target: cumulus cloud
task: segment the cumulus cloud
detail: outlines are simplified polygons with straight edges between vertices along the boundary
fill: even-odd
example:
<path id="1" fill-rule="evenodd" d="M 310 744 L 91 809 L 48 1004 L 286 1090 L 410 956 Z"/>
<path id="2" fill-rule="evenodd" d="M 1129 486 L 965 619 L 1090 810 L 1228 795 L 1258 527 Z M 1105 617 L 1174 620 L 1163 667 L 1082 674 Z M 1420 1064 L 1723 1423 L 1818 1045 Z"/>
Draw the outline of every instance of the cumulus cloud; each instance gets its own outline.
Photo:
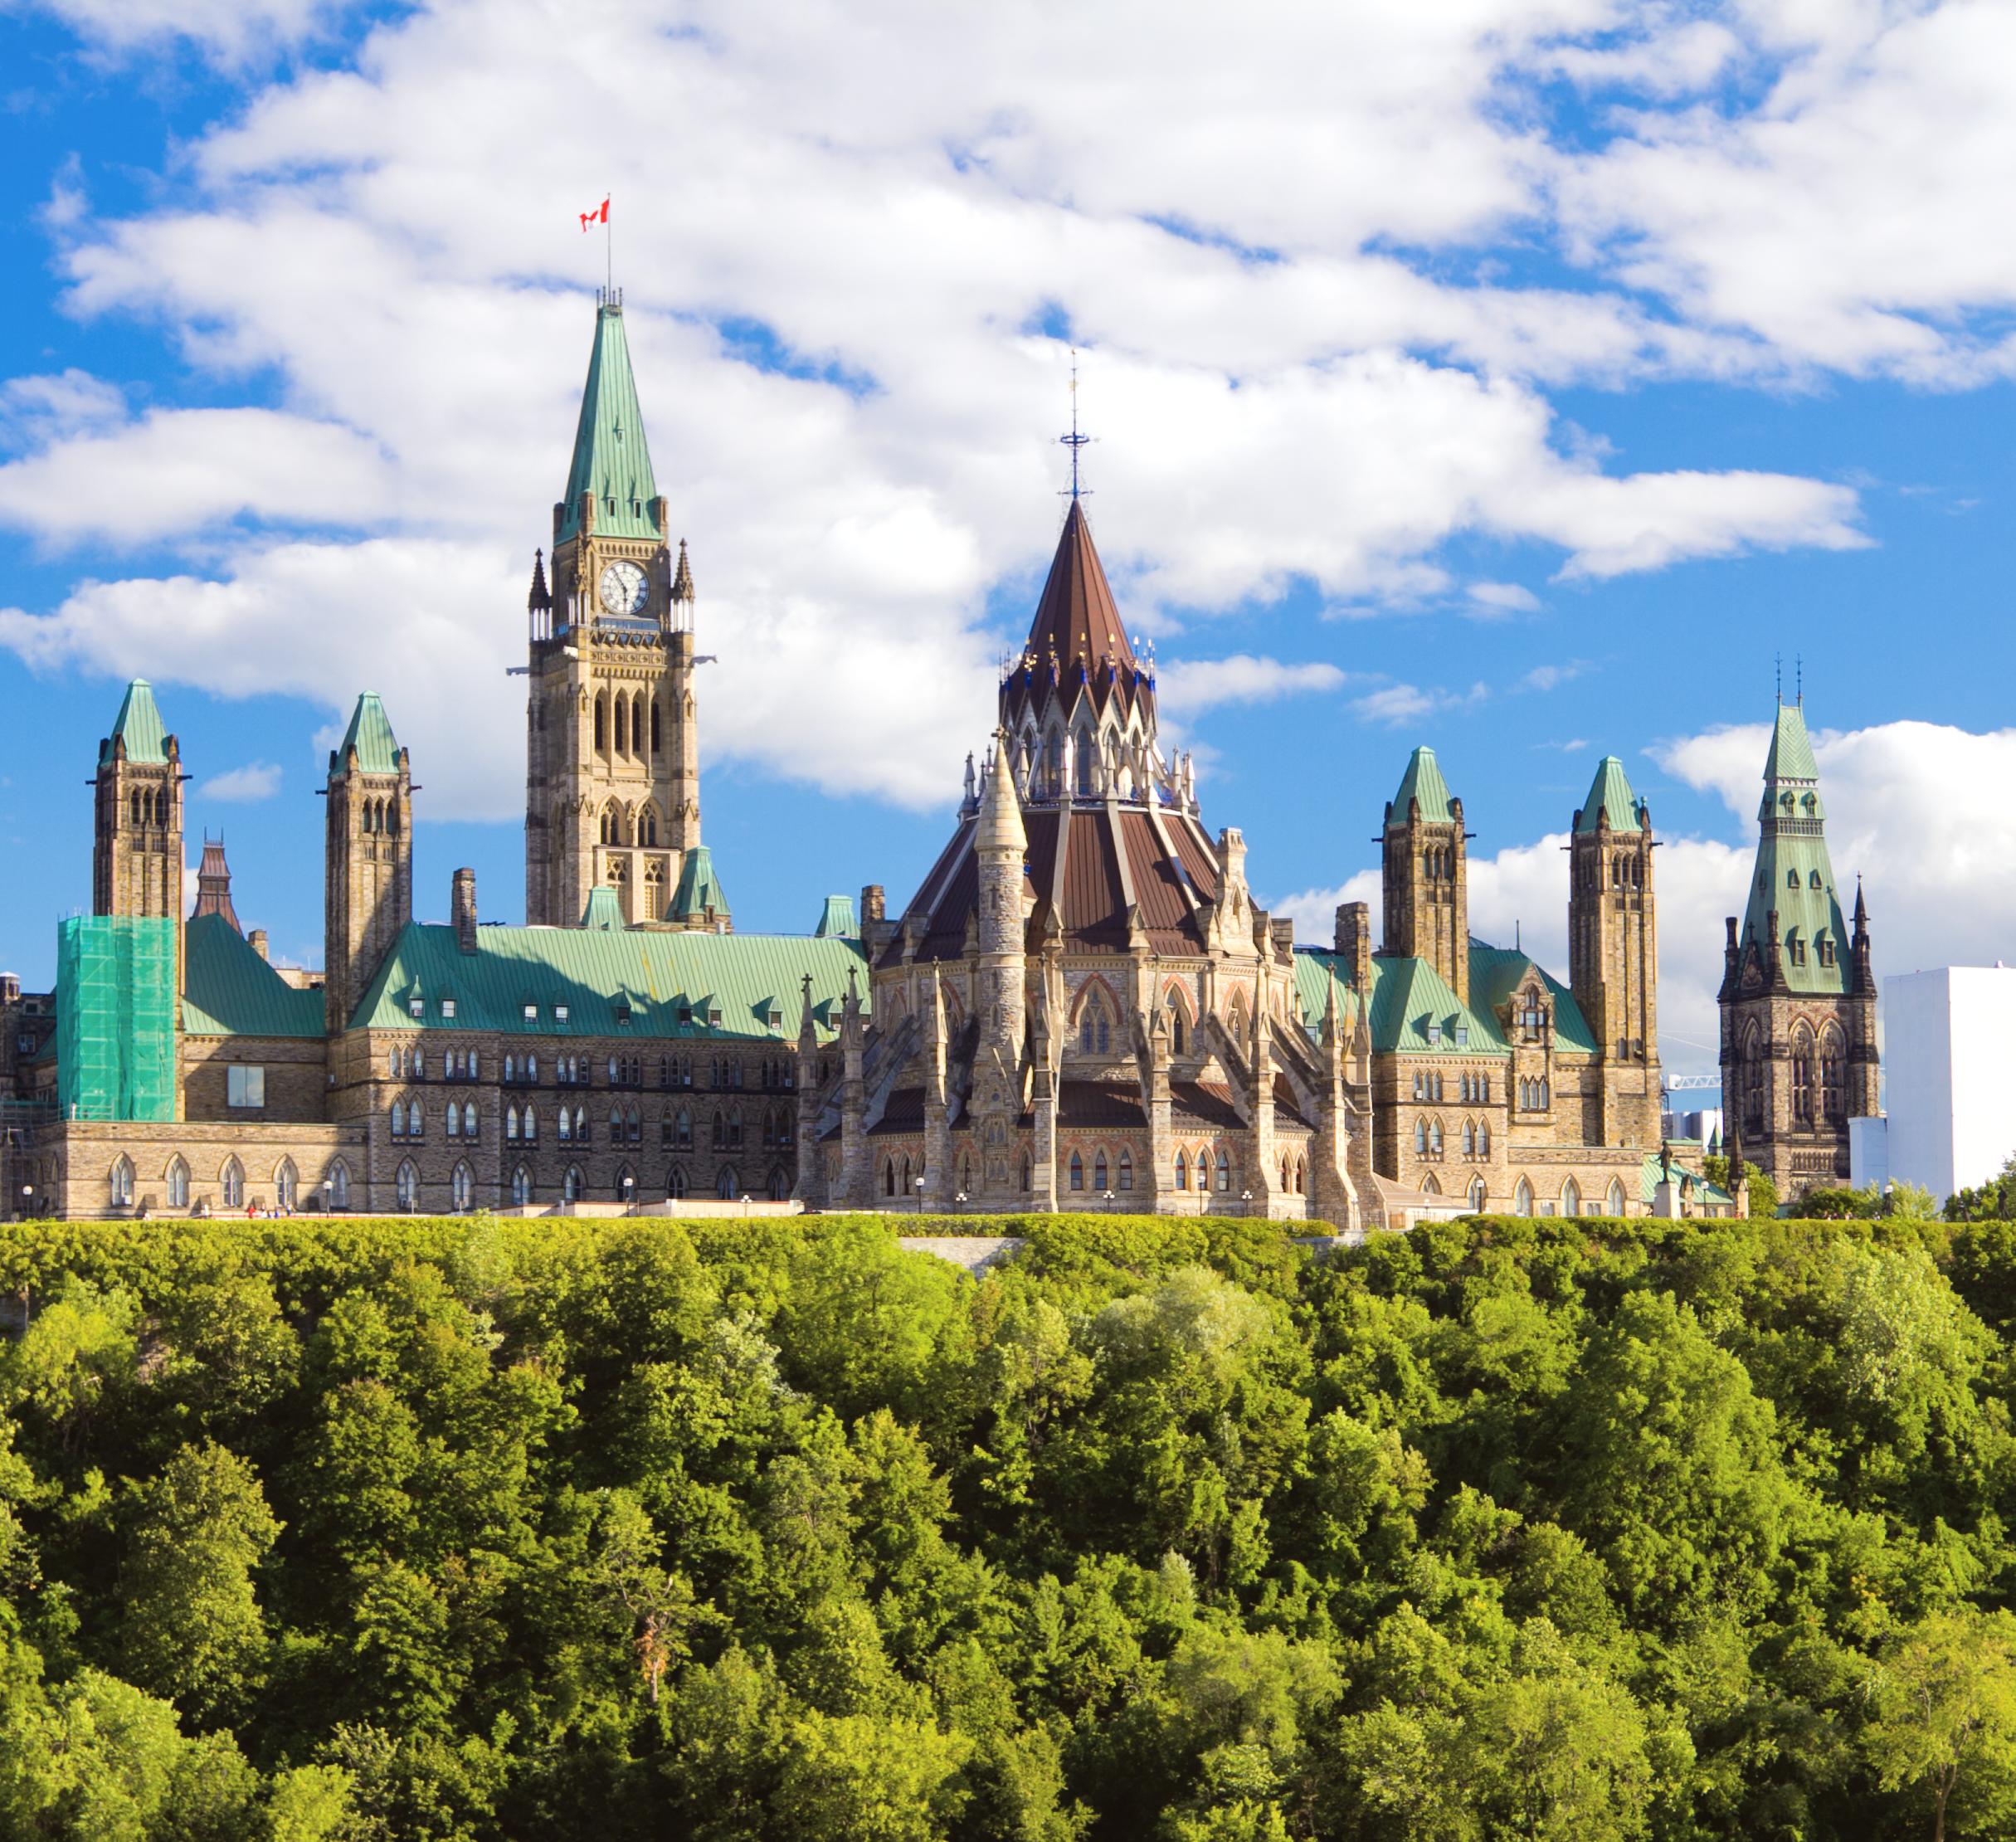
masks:
<path id="1" fill-rule="evenodd" d="M 1440 548 L 1468 532 L 1543 550 L 1566 576 L 1595 580 L 1696 558 L 1861 541 L 1850 488 L 1789 475 L 1619 472 L 1556 421 L 1547 383 L 1741 369 L 1746 345 L 1653 314 L 1624 290 L 1515 286 L 1392 252 L 1454 249 L 1545 218 L 1564 157 L 1503 94 L 1561 44 L 1609 34 L 1623 14 L 1609 0 L 1489 0 L 1326 17 L 1292 5 L 1249 9 L 1234 46 L 1209 8 L 1119 7 L 1074 18 L 1071 58 L 1015 9 L 959 17 L 898 0 L 841 12 L 803 0 L 757 13 L 706 0 L 601 10 L 559 31 L 538 0 L 435 0 L 374 29 L 354 63 L 258 86 L 230 120 L 188 142 L 172 202 L 108 221 L 82 210 L 60 231 L 72 310 L 164 324 L 212 396 L 256 373 L 276 401 L 48 423 L 0 474 L 0 516 L 51 543 L 179 543 L 215 575 L 84 584 L 51 613 L 0 618 L 0 640 L 28 657 L 231 686 L 299 685 L 330 707 L 395 660 L 470 689 L 404 718 L 441 812 L 499 816 L 519 738 L 502 663 L 522 645 L 516 599 L 566 461 L 597 253 L 572 227 L 612 164 L 654 178 L 615 198 L 619 263 L 657 470 L 701 576 L 709 755 L 920 806 L 941 800 L 988 718 L 986 665 L 1048 554 L 1067 341 L 1080 342 L 1104 553 L 1132 621 L 1151 631 L 1312 584 L 1327 606 L 1369 612 L 1449 591 Z M 171 8 L 59 0 L 80 31 L 132 43 L 158 30 Z M 305 0 L 235 9 L 246 27 L 296 37 L 324 16 Z M 1389 686 L 1359 714 L 1400 721 L 1456 694 Z M 1530 590 L 1481 582 L 1463 593 L 1476 612 L 1531 612 Z M 179 27 L 229 51 L 222 7 L 175 7 Z"/>
<path id="2" fill-rule="evenodd" d="M 197 789 L 199 798 L 228 803 L 251 803 L 270 798 L 280 790 L 283 772 L 276 763 L 256 762 L 223 772 L 201 782 Z"/>
<path id="3" fill-rule="evenodd" d="M 1269 657 L 1241 654 L 1212 660 L 1171 660 L 1158 666 L 1157 681 L 1158 703 L 1165 711 L 1189 717 L 1219 704 L 1269 702 L 1294 694 L 1335 691 L 1347 681 L 1342 668 L 1326 661 L 1284 663 Z"/>
<path id="4" fill-rule="evenodd" d="M 219 62 L 229 65 L 299 41 L 349 9 L 350 0 L 22 0 L 22 10 L 40 10 L 58 17 L 94 45 L 117 53 L 156 48 L 168 41 L 186 41 Z"/>

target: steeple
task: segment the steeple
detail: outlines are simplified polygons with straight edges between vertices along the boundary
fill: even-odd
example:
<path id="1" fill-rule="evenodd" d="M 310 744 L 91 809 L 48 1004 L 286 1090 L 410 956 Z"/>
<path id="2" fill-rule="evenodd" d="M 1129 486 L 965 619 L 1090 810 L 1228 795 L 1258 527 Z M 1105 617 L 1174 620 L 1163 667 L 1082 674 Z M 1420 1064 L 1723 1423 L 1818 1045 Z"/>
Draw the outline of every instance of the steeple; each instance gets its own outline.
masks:
<path id="1" fill-rule="evenodd" d="M 1410 758 L 1394 798 L 1385 807 L 1381 837 L 1385 957 L 1425 958 L 1461 1001 L 1468 1000 L 1469 966 L 1467 914 L 1467 857 L 1462 802 L 1451 794 L 1432 748 L 1417 746 Z"/>
<path id="2" fill-rule="evenodd" d="M 984 856 L 991 853 L 1013 856 L 1018 864 L 1027 846 L 1027 836 L 1011 773 L 1008 772 L 1009 750 L 1006 731 L 996 733 L 994 763 L 986 775 L 979 803 L 975 850 Z"/>
<path id="3" fill-rule="evenodd" d="M 1778 704 L 1764 770 L 1764 789 L 1759 810 L 1759 846 L 1740 934 L 1741 948 L 1768 967 L 1775 958 L 1788 990 L 1814 995 L 1846 993 L 1852 984 L 1851 933 L 1840 905 L 1824 831 L 1825 811 L 1819 791 L 1817 763 L 1799 704 Z"/>
<path id="4" fill-rule="evenodd" d="M 411 782 L 407 752 L 399 746 L 377 694 L 367 692 L 359 696 L 341 744 L 331 753 L 326 788 L 325 899 L 325 1013 L 333 1032 L 347 1027 L 363 993 L 411 917 Z"/>
<path id="5" fill-rule="evenodd" d="M 100 765 L 110 764 L 116 748 L 123 743 L 124 761 L 132 765 L 159 766 L 168 761 L 164 725 L 148 680 L 138 677 L 129 683 L 110 734 L 101 745 Z"/>
<path id="6" fill-rule="evenodd" d="M 1432 748 L 1419 745 L 1412 753 L 1393 801 L 1388 804 L 1386 821 L 1389 826 L 1407 821 L 1411 802 L 1419 801 L 1419 818 L 1424 823 L 1436 824 L 1449 822 L 1454 816 L 1451 797 Z"/>
<path id="7" fill-rule="evenodd" d="M 1575 816 L 1574 830 L 1576 834 L 1595 833 L 1605 825 L 1617 831 L 1643 830 L 1647 817 L 1646 810 L 1632 789 L 1620 758 L 1612 754 L 1598 763 L 1588 797 Z"/>
<path id="8" fill-rule="evenodd" d="M 555 543 L 577 534 L 586 522 L 599 535 L 651 538 L 660 537 L 658 495 L 628 349 L 621 302 L 606 298 L 598 306 L 596 329 L 565 492 L 557 512 Z"/>
<path id="9" fill-rule="evenodd" d="M 351 751 L 356 751 L 355 771 L 371 775 L 395 774 L 400 771 L 401 750 L 378 694 L 368 690 L 359 696 L 342 743 L 331 756 L 330 772 L 342 772 Z"/>
<path id="10" fill-rule="evenodd" d="M 671 597 L 674 603 L 691 603 L 695 598 L 695 592 L 689 560 L 687 541 L 682 538 L 679 543 L 676 569 L 671 588 Z"/>
<path id="11" fill-rule="evenodd" d="M 543 551 L 535 549 L 535 562 L 528 600 L 528 612 L 533 613 L 541 613 L 550 610 L 552 603 L 544 572 Z"/>
<path id="12" fill-rule="evenodd" d="M 226 922 L 234 931 L 243 932 L 232 904 L 231 894 L 231 877 L 222 837 L 212 839 L 206 836 L 198 875 L 198 893 L 192 919 L 215 914 Z"/>

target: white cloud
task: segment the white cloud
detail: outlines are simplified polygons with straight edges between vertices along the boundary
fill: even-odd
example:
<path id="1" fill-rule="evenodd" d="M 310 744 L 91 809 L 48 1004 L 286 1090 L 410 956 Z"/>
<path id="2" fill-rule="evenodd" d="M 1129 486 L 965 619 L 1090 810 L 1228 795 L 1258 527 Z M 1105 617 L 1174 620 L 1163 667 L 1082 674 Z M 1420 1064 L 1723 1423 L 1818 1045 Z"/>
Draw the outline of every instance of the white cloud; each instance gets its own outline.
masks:
<path id="1" fill-rule="evenodd" d="M 1522 689 L 1543 693 L 1551 690 L 1584 675 L 1590 668 L 1586 661 L 1570 660 L 1559 664 L 1546 664 L 1532 668 L 1524 674 L 1519 681 Z"/>
<path id="2" fill-rule="evenodd" d="M 1541 605 L 1536 596 L 1520 584 L 1480 580 L 1467 585 L 1465 592 L 1471 601 L 1485 614 L 1536 612 Z"/>
<path id="3" fill-rule="evenodd" d="M 1171 660 L 1159 665 L 1157 675 L 1157 701 L 1164 711 L 1188 717 L 1221 704 L 1269 702 L 1294 694 L 1335 691 L 1347 681 L 1342 669 L 1327 662 L 1283 663 L 1270 657 L 1239 654 L 1214 660 Z"/>
<path id="4" fill-rule="evenodd" d="M 319 30 L 348 8 L 348 0 L 17 0 L 24 11 L 32 6 L 57 17 L 90 43 L 117 52 L 155 48 L 173 39 L 189 41 L 220 62 L 231 65 L 297 41 Z"/>
<path id="5" fill-rule="evenodd" d="M 1323 18 L 1293 6 L 1250 8 L 1234 46 L 1209 8 L 1118 7 L 1074 17 L 1070 58 L 1018 10 L 950 17 L 923 5 L 626 6 L 555 26 L 538 0 L 438 0 L 373 32 L 353 66 L 266 85 L 226 124 L 191 141 L 174 202 L 109 222 L 81 211 L 60 231 L 75 309 L 165 324 L 214 394 L 241 373 L 273 381 L 270 407 L 178 409 L 56 431 L 0 474 L 0 514 L 51 541 L 203 543 L 219 579 L 81 585 L 53 617 L 72 638 L 15 616 L 0 636 L 30 656 L 213 685 L 300 683 L 329 707 L 392 662 L 470 689 L 405 719 L 438 811 L 497 814 L 514 781 L 515 694 L 489 675 L 519 647 L 515 599 L 565 463 L 600 253 L 575 218 L 614 166 L 655 178 L 615 196 L 616 248 L 655 461 L 702 579 L 708 754 L 921 805 L 943 799 L 987 719 L 990 589 L 1035 580 L 1049 544 L 1064 343 L 1030 330 L 1060 314 L 1082 343 L 1102 543 L 1131 620 L 1147 630 L 1312 582 L 1332 607 L 1405 605 L 1449 587 L 1437 548 L 1466 531 L 1555 551 L 1565 573 L 1591 578 L 1750 549 L 1860 542 L 1847 488 L 1775 475 L 1619 474 L 1557 422 L 1540 383 L 1740 368 L 1744 355 L 1611 293 L 1449 281 L 1386 249 L 1452 246 L 1544 217 L 1561 158 L 1503 95 L 1528 57 L 1616 23 L 1611 0 L 1477 0 Z M 144 37 L 169 9 L 65 2 L 80 29 Z M 246 25 L 285 38 L 318 17 L 305 1 L 238 10 Z M 1463 592 L 1476 610 L 1531 612 L 1530 590 L 1480 582 Z M 227 50 L 222 8 L 195 0 L 176 21 Z M 752 325 L 794 374 L 754 370 L 738 341 Z M 1395 721 L 1422 691 L 1389 686 L 1371 713 Z M 258 524 L 311 529 L 318 542 L 276 545 Z M 201 608 L 179 632 L 143 611 Z"/>
<path id="6" fill-rule="evenodd" d="M 270 798 L 279 791 L 282 777 L 282 768 L 272 763 L 256 762 L 222 772 L 198 784 L 198 797 L 226 803 L 251 803 Z"/>
<path id="7" fill-rule="evenodd" d="M 32 532 L 47 544 L 72 543 L 88 537 L 126 544 L 189 534 L 242 514 L 259 522 L 360 525 L 390 516 L 396 507 L 392 473 L 373 443 L 348 430 L 257 408 L 154 412 L 125 427 L 76 434 L 0 467 L 0 522 Z"/>
<path id="8" fill-rule="evenodd" d="M 33 446 L 123 421 L 126 399 L 119 387 L 73 367 L 60 373 L 18 376 L 0 383 L 0 445 L 10 449 Z"/>

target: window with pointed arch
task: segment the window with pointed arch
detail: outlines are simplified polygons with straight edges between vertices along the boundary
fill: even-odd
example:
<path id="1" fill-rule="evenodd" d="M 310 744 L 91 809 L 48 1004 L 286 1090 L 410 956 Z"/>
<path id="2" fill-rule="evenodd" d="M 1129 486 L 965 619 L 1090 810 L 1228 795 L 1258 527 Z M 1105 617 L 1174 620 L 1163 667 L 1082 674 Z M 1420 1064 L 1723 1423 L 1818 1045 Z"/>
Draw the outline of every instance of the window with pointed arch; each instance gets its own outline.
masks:
<path id="1" fill-rule="evenodd" d="M 1442 1156 L 1444 1148 L 1444 1138 L 1443 1128 L 1439 1119 L 1430 1121 L 1428 1131 L 1428 1153 L 1431 1157 L 1439 1158 Z"/>
<path id="2" fill-rule="evenodd" d="M 1463 1123 L 1461 1142 L 1463 1157 L 1466 1159 L 1473 1158 L 1476 1153 L 1476 1136 L 1474 1123 L 1467 1118 Z"/>
<path id="3" fill-rule="evenodd" d="M 1609 1216 L 1621 1218 L 1625 1215 L 1625 1202 L 1624 1187 L 1619 1181 L 1613 1179 L 1609 1185 L 1605 1201 L 1605 1211 Z"/>
<path id="4" fill-rule="evenodd" d="M 666 1182 L 666 1193 L 669 1199 L 678 1200 L 685 1198 L 689 1193 L 689 1181 L 683 1166 L 674 1164 L 668 1171 Z"/>
<path id="5" fill-rule="evenodd" d="M 109 1201 L 111 1206 L 116 1208 L 130 1207 L 134 1202 L 134 1172 L 130 1159 L 123 1154 L 114 1162 L 109 1177 Z"/>
<path id="6" fill-rule="evenodd" d="M 516 1143 L 519 1138 L 519 1109 L 514 1104 L 507 1108 L 504 1119 L 506 1143 Z"/>
<path id="7" fill-rule="evenodd" d="M 1231 1187 L 1231 1167 L 1228 1152 L 1222 1148 L 1217 1152 L 1215 1166 L 1216 1176 L 1216 1187 L 1220 1192 L 1229 1192 Z"/>
<path id="8" fill-rule="evenodd" d="M 1484 1179 L 1480 1176 L 1473 1178 L 1469 1185 L 1468 1192 L 1469 1206 L 1475 1212 L 1482 1213 L 1486 1207 L 1487 1192 Z"/>
<path id="9" fill-rule="evenodd" d="M 1571 1217 L 1579 1216 L 1582 1211 L 1582 1199 L 1579 1183 L 1571 1176 L 1564 1182 L 1561 1199 L 1562 1216 Z"/>
<path id="10" fill-rule="evenodd" d="M 1179 1148 L 1175 1157 L 1173 1184 L 1176 1190 L 1179 1191 L 1186 1191 L 1188 1187 L 1188 1164 L 1185 1152 Z"/>
<path id="11" fill-rule="evenodd" d="M 173 1207 L 187 1208 L 190 1202 L 191 1182 L 189 1167 L 178 1155 L 171 1160 L 166 1172 L 166 1183 L 169 1205 Z"/>
<path id="12" fill-rule="evenodd" d="M 1478 1126 L 1477 1156 L 1480 1158 L 1488 1158 L 1491 1153 L 1491 1129 L 1488 1122 L 1480 1122 Z"/>
<path id="13" fill-rule="evenodd" d="M 898 1180 L 894 1160 L 893 1157 L 885 1158 L 884 1175 L 884 1191 L 885 1198 L 894 1198 L 898 1193 Z"/>
<path id="14" fill-rule="evenodd" d="M 1823 1034 L 1820 1046 L 1820 1099 L 1821 1118 L 1827 1121 L 1838 1121 L 1844 1117 L 1843 1040 L 1838 1031 L 1830 1024 Z"/>
<path id="15" fill-rule="evenodd" d="M 343 1160 L 337 1158 L 325 1170 L 322 1186 L 326 1206 L 334 1211 L 346 1210 L 349 1204 L 350 1180 L 347 1165 Z"/>
<path id="16" fill-rule="evenodd" d="M 446 1136 L 450 1138 L 459 1138 L 460 1132 L 460 1110 L 457 1104 L 450 1100 L 446 1108 Z"/>
<path id="17" fill-rule="evenodd" d="M 409 1213 L 416 1211 L 419 1201 L 419 1175 L 416 1168 L 410 1159 L 402 1161 L 395 1177 L 395 1199 L 397 1206 L 402 1211 Z"/>
<path id="18" fill-rule="evenodd" d="M 1120 1192 L 1131 1192 L 1133 1187 L 1133 1167 L 1130 1150 L 1123 1146 L 1118 1152 L 1115 1175 L 1116 1178 L 1115 1187 Z"/>
<path id="19" fill-rule="evenodd" d="M 1514 1196 L 1514 1214 L 1520 1216 L 1529 1217 L 1534 1214 L 1534 1192 L 1529 1182 L 1522 1177 L 1516 1187 Z"/>
<path id="20" fill-rule="evenodd" d="M 1095 1153 L 1093 1169 L 1093 1188 L 1099 1192 L 1104 1193 L 1109 1187 L 1108 1177 L 1109 1174 L 1107 1154 L 1103 1146 Z"/>
<path id="21" fill-rule="evenodd" d="M 1764 1109 L 1764 1064 L 1760 1033 L 1754 1021 L 1746 1030 L 1742 1047 L 1743 1110 L 1746 1131 L 1754 1134 L 1761 1131 Z"/>
<path id="22" fill-rule="evenodd" d="M 768 1182 L 768 1195 L 771 1201 L 782 1202 L 789 1199 L 791 1185 L 787 1175 L 780 1167 L 772 1171 Z"/>
<path id="23" fill-rule="evenodd" d="M 1424 1196 L 1439 1196 L 1442 1194 L 1441 1187 L 1438 1178 L 1433 1172 L 1424 1174 L 1421 1186 L 1421 1191 Z"/>
<path id="24" fill-rule="evenodd" d="M 1307 1171 L 1306 1159 L 1299 1156 L 1296 1161 L 1294 1189 L 1296 1195 L 1307 1195 Z"/>
<path id="25" fill-rule="evenodd" d="M 274 1179 L 275 1205 L 281 1210 L 291 1213 L 297 1206 L 298 1173 L 291 1158 L 283 1158 L 275 1171 Z"/>
<path id="26" fill-rule="evenodd" d="M 519 1207 L 529 1206 L 533 1199 L 533 1179 L 529 1169 L 521 1162 L 514 1168 L 510 1191 L 513 1206 Z"/>
<path id="27" fill-rule="evenodd" d="M 470 1207 L 473 1199 L 473 1173 L 466 1162 L 458 1161 L 452 1170 L 450 1180 L 451 1205 L 455 1213 L 466 1212 Z"/>
<path id="28" fill-rule="evenodd" d="M 562 1200 L 568 1202 L 576 1202 L 582 1200 L 585 1193 L 585 1182 L 580 1167 L 569 1164 L 562 1177 Z"/>
<path id="29" fill-rule="evenodd" d="M 721 1200 L 735 1200 L 741 1193 L 738 1175 L 733 1167 L 724 1167 L 720 1172 L 717 1182 L 717 1196 Z"/>
<path id="30" fill-rule="evenodd" d="M 1812 1123 L 1814 1103 L 1814 1045 L 1811 1036 L 1803 1026 L 1794 1036 L 1792 1048 L 1792 1115 L 1795 1123 L 1807 1124 Z"/>
<path id="31" fill-rule="evenodd" d="M 1429 1148 L 1429 1137 L 1427 1123 L 1424 1120 L 1416 1119 L 1414 1133 L 1415 1151 L 1417 1157 L 1426 1157 Z"/>
<path id="32" fill-rule="evenodd" d="M 1079 1051 L 1087 1055 L 1108 1053 L 1110 1047 L 1110 1021 L 1101 993 L 1095 989 L 1087 995 L 1081 1014 Z"/>
<path id="33" fill-rule="evenodd" d="M 1070 1155 L 1068 1165 L 1068 1181 L 1069 1188 L 1073 1192 L 1083 1191 L 1085 1173 L 1083 1158 L 1079 1152 L 1074 1149 Z"/>
<path id="34" fill-rule="evenodd" d="M 1186 1053 L 1186 1008 L 1176 992 L 1171 990 L 1165 1001 L 1169 1023 L 1171 1049 L 1173 1055 L 1181 1055 Z"/>
<path id="35" fill-rule="evenodd" d="M 1030 1154 L 1025 1152 L 1020 1159 L 1020 1190 L 1026 1195 L 1033 1191 L 1033 1162 Z"/>
<path id="36" fill-rule="evenodd" d="M 221 1187 L 223 1206 L 228 1208 L 236 1209 L 245 1206 L 245 1185 L 242 1167 L 235 1157 L 226 1160 L 221 1174 Z"/>
<path id="37" fill-rule="evenodd" d="M 589 1143 L 590 1134 L 584 1106 L 577 1105 L 573 1113 L 573 1127 L 575 1140 L 577 1143 L 583 1144 Z"/>

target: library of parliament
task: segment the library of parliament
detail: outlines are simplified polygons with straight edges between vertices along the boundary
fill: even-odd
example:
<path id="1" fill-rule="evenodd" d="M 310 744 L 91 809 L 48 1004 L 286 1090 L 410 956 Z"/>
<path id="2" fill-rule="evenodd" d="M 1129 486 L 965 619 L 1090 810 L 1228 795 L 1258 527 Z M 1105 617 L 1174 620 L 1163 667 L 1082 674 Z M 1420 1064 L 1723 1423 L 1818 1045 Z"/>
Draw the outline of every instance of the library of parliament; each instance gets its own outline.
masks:
<path id="1" fill-rule="evenodd" d="M 414 766 L 379 695 L 362 692 L 324 782 L 325 943 L 320 970 L 281 968 L 235 912 L 222 846 L 205 843 L 192 902 L 185 887 L 184 758 L 149 685 L 131 683 L 95 758 L 92 913 L 60 923 L 56 990 L 0 982 L 1 1177 L 13 1214 L 137 1218 L 239 1212 L 833 1210 L 1245 1213 L 1377 1229 L 1468 1210 L 1541 1215 L 1730 1212 L 1743 1204 L 1661 1145 L 1654 829 L 1618 757 L 1603 759 L 1570 826 L 1566 979 L 1468 929 L 1466 807 L 1428 747 L 1414 748 L 1382 810 L 1381 907 L 1343 904 L 1329 941 L 1306 943 L 1254 900 L 1238 827 L 1206 826 L 1191 764 L 1159 739 L 1155 673 L 1130 644 L 1080 499 L 1071 497 L 1024 644 L 1001 676 L 996 733 L 975 751 L 942 851 L 908 902 L 808 894 L 806 935 L 736 933 L 721 867 L 702 841 L 694 565 L 655 480 L 619 295 L 601 299 L 564 491 L 529 573 L 523 926 L 480 922 L 474 872 L 455 872 L 443 922 L 414 919 Z M 1746 914 L 1729 922 L 1721 1051 L 1730 1145 L 1790 1193 L 1846 1177 L 1848 1117 L 1877 1107 L 1875 987 L 1861 892 L 1849 923 L 1836 892 L 1803 710 L 1778 709 Z"/>

